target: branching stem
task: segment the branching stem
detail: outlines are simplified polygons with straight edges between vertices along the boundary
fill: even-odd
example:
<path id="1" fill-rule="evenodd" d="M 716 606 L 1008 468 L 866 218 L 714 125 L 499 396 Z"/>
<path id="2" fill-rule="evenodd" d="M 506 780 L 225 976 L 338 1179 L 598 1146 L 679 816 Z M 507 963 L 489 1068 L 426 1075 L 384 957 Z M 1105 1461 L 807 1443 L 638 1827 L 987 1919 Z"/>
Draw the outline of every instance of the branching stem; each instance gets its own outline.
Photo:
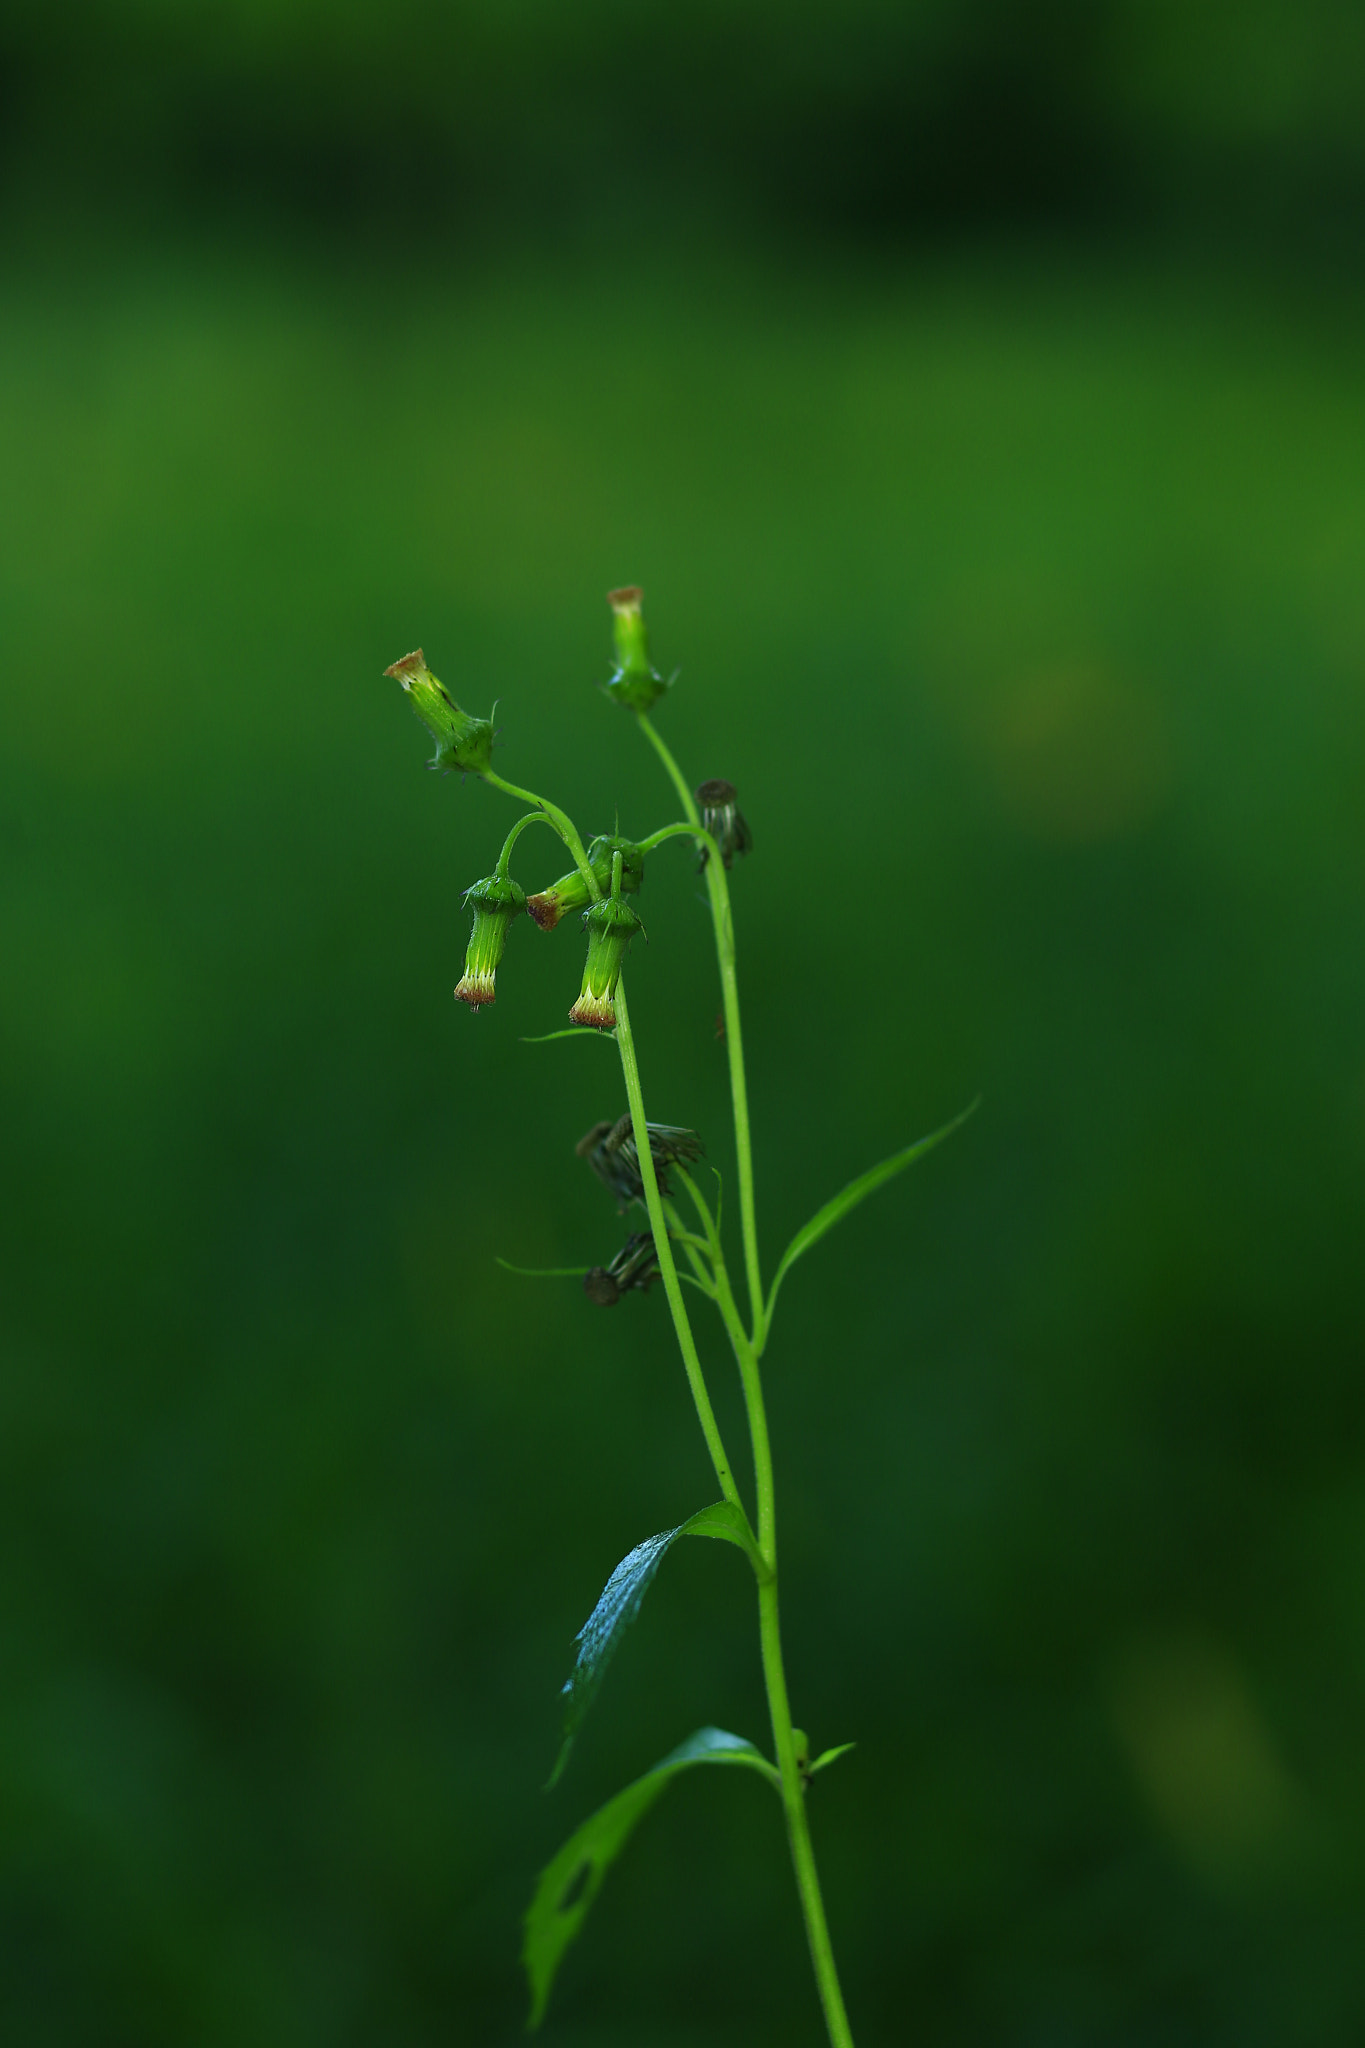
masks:
<path id="1" fill-rule="evenodd" d="M 638 724 L 657 754 L 677 792 L 691 831 L 709 850 L 705 870 L 720 975 L 736 1144 L 740 1216 L 751 1327 L 756 1344 L 761 1335 L 764 1303 L 757 1244 L 751 1140 L 735 957 L 734 934 L 726 871 L 713 841 L 703 832 L 694 796 L 673 756 L 645 713 L 638 713 Z"/>
<path id="2" fill-rule="evenodd" d="M 676 788 L 688 822 L 664 827 L 643 844 L 648 851 L 671 836 L 691 835 L 707 854 L 705 869 L 721 984 L 737 1156 L 740 1217 L 750 1321 L 747 1329 L 734 1300 L 717 1225 L 690 1177 L 681 1173 L 704 1225 L 705 1240 L 678 1231 L 693 1272 L 679 1275 L 668 1230 L 677 1215 L 666 1213 L 654 1164 L 623 976 L 615 989 L 616 1034 L 647 1209 L 660 1270 L 699 1423 L 724 1497 L 745 1513 L 710 1400 L 680 1283 L 688 1278 L 716 1300 L 738 1364 L 752 1446 L 758 1523 L 757 1548 L 764 1570 L 758 1577 L 760 1652 L 793 1867 L 831 2048 L 853 2048 L 825 1916 L 805 1805 L 805 1783 L 797 1758 L 780 1638 L 774 1479 L 759 1360 L 768 1333 L 756 1231 L 751 1139 L 736 971 L 734 933 L 726 871 L 715 841 L 702 828 L 694 797 L 670 751 L 642 712 L 638 722 Z M 498 865 L 503 874 L 518 834 L 538 817 L 550 824 L 567 846 L 594 902 L 603 894 L 574 823 L 553 804 L 489 771 L 482 779 L 532 809 L 510 832 Z M 612 887 L 620 890 L 620 854 L 613 861 Z"/>
<path id="3" fill-rule="evenodd" d="M 713 841 L 702 832 L 694 798 L 674 758 L 643 713 L 638 721 L 675 785 L 695 837 L 709 848 L 706 870 L 724 1007 L 738 1166 L 741 1224 L 752 1329 L 746 1330 L 735 1303 L 719 1235 L 703 1197 L 683 1168 L 678 1171 L 700 1216 L 710 1249 L 715 1296 L 739 1369 L 753 1454 L 760 1554 L 769 1575 L 758 1583 L 760 1649 L 794 1874 L 831 2048 L 854 2048 L 824 1909 L 805 1803 L 805 1782 L 798 1763 L 781 1646 L 773 1468 L 759 1360 L 767 1334 L 764 1296 L 757 1246 L 750 1132 L 735 964 L 734 934 L 726 872 Z M 655 837 L 660 840 L 683 829 L 670 826 Z"/>
<path id="4" fill-rule="evenodd" d="M 652 1155 L 639 1072 L 622 975 L 615 990 L 616 1031 L 640 1171 L 661 1274 L 699 1422 L 724 1497 L 744 1512 L 743 1505 L 723 1444 L 708 1393 L 677 1272 Z"/>
<path id="5" fill-rule="evenodd" d="M 499 877 L 505 878 L 508 874 L 511 855 L 518 839 L 526 828 L 535 823 L 544 824 L 562 837 L 556 824 L 543 809 L 536 809 L 526 813 L 514 823 L 505 840 L 495 871 Z"/>
<path id="6" fill-rule="evenodd" d="M 491 786 L 512 797 L 528 804 L 538 813 L 543 815 L 567 847 L 586 883 L 592 900 L 600 900 L 602 891 L 588 859 L 581 839 L 571 819 L 555 805 L 534 793 L 515 785 L 488 769 L 483 772 L 482 779 Z"/>

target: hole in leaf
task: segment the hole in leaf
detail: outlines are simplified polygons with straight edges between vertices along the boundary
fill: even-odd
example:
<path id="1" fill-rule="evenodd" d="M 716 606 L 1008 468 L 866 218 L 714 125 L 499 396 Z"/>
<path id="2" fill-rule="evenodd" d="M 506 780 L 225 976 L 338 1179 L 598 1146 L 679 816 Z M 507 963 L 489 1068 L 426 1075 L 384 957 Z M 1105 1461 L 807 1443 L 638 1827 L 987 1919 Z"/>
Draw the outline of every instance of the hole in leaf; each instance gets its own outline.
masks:
<path id="1" fill-rule="evenodd" d="M 588 1858 L 581 1862 L 568 1882 L 558 1902 L 556 1910 L 562 1914 L 570 1912 L 582 1897 L 593 1869 L 592 1859 Z"/>

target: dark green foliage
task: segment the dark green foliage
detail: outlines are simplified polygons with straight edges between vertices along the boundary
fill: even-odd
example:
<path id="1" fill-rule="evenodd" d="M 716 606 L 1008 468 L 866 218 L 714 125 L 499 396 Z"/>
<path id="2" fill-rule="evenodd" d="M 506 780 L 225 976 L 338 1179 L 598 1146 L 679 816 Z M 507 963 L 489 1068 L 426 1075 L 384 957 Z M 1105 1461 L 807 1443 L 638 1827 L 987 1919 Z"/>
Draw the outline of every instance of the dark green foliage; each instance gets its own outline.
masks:
<path id="1" fill-rule="evenodd" d="M 919 224 L 1058 222 L 1104 227 L 1171 216 L 1282 234 L 1311 220 L 1348 224 L 1365 182 L 1365 78 L 1360 11 L 1350 0 L 1265 0 L 1240 8 L 1205 0 L 858 0 L 701 0 L 686 9 L 532 0 L 512 8 L 480 0 L 357 0 L 340 15 L 322 0 L 221 0 L 210 9 L 192 0 L 76 0 L 66 9 L 14 0 L 0 37 L 15 167 L 60 132 L 68 174 L 163 181 L 179 193 L 250 196 L 373 224 L 439 211 L 459 224 L 530 220 L 538 233 L 575 215 L 607 225 L 617 269 L 607 296 L 631 304 L 633 237 L 659 201 L 773 217 L 790 230 L 892 231 Z M 388 317 L 430 322 L 423 274 Z M 601 433 L 627 445 L 632 425 L 618 403 L 601 411 Z M 388 475 L 384 491 L 403 517 L 404 477 Z"/>

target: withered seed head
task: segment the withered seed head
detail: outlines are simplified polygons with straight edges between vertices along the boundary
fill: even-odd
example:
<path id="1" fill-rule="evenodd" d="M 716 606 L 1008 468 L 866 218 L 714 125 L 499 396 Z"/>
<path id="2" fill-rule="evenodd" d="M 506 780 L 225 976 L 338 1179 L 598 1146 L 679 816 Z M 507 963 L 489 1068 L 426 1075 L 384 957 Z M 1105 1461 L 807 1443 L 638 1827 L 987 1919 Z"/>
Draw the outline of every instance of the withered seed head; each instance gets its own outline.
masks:
<path id="1" fill-rule="evenodd" d="M 643 1184 L 630 1114 L 625 1112 L 614 1124 L 603 1122 L 596 1124 L 575 1147 L 579 1157 L 585 1158 L 604 1185 L 616 1196 L 623 1212 L 628 1203 L 644 1200 Z M 649 1143 L 660 1193 L 667 1199 L 671 1193 L 667 1170 L 672 1163 L 691 1165 L 705 1150 L 696 1132 L 680 1127 L 648 1124 Z"/>
<path id="2" fill-rule="evenodd" d="M 584 1290 L 592 1301 L 603 1306 L 616 1306 L 622 1293 L 637 1289 L 645 1292 L 659 1276 L 658 1260 L 652 1232 L 644 1231 L 632 1235 L 606 1268 L 593 1268 L 584 1278 Z"/>
<path id="3" fill-rule="evenodd" d="M 724 867 L 729 870 L 736 854 L 743 855 L 752 850 L 752 832 L 737 805 L 737 793 L 733 784 L 722 778 L 714 778 L 701 783 L 694 793 L 702 812 L 702 825 L 719 846 Z M 708 849 L 702 847 L 698 868 L 705 868 L 708 856 Z"/>

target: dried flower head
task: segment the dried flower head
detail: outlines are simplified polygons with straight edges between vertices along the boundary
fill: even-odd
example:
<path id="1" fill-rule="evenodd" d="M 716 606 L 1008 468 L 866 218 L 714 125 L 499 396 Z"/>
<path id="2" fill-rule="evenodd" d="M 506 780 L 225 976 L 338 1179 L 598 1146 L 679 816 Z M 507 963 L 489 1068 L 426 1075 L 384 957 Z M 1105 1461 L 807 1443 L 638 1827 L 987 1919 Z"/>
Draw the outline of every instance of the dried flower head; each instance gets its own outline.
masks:
<path id="1" fill-rule="evenodd" d="M 594 1303 L 604 1306 L 615 1306 L 623 1293 L 636 1289 L 646 1291 L 659 1276 L 658 1256 L 651 1231 L 634 1233 L 607 1267 L 594 1267 L 584 1278 L 584 1291 Z"/>
<path id="2" fill-rule="evenodd" d="M 586 1159 L 603 1184 L 617 1197 L 622 1211 L 630 1202 L 645 1200 L 639 1160 L 630 1114 L 625 1112 L 614 1124 L 605 1121 L 595 1125 L 577 1145 L 577 1155 Z M 666 1171 L 671 1163 L 690 1165 L 703 1154 L 704 1146 L 695 1132 L 685 1128 L 648 1124 L 649 1144 L 661 1196 L 668 1198 L 672 1192 Z"/>
<path id="3" fill-rule="evenodd" d="M 736 854 L 743 855 L 750 851 L 753 843 L 751 831 L 737 804 L 737 793 L 733 784 L 721 777 L 704 782 L 696 788 L 695 796 L 702 812 L 702 825 L 719 846 L 724 867 L 729 870 Z M 708 856 L 708 849 L 702 847 L 699 866 L 704 869 Z"/>

